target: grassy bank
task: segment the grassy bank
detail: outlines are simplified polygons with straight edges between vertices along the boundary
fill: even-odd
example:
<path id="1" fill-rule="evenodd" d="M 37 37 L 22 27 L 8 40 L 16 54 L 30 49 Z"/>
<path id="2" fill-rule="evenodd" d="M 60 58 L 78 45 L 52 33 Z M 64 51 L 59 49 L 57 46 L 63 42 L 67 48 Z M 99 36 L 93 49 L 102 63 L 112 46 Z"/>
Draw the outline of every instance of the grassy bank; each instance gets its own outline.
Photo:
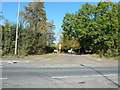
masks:
<path id="1" fill-rule="evenodd" d="M 48 53 L 50 54 L 37 55 L 33 55 L 25 56 L 24 58 L 37 59 L 41 59 L 39 58 L 44 59 L 42 58 L 46 59 L 50 58 L 54 58 L 60 55 L 56 53 Z"/>
<path id="2" fill-rule="evenodd" d="M 88 54 L 88 55 L 93 57 L 106 59 L 111 59 L 118 60 L 120 58 L 118 57 L 103 57 L 105 56 L 102 57 L 101 58 L 99 54 Z"/>
<path id="3" fill-rule="evenodd" d="M 29 59 L 43 59 L 54 58 L 60 55 L 56 53 L 50 53 L 48 54 L 38 55 L 34 55 L 22 56 L 11 56 L 5 55 L 7 56 L 3 56 L 0 58 L 16 58 Z"/>

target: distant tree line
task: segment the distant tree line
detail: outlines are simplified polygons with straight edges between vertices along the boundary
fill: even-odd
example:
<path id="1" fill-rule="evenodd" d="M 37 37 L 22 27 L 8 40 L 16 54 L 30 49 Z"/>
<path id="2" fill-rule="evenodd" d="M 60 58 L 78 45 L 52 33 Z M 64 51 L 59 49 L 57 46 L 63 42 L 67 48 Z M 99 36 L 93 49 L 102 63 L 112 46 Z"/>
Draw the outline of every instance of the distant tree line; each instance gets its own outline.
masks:
<path id="1" fill-rule="evenodd" d="M 27 5 L 29 6 L 24 6 L 24 11 L 21 11 L 20 14 L 18 30 L 18 45 L 17 54 L 20 55 L 25 55 L 38 54 L 42 54 L 52 52 L 54 48 L 54 45 L 53 41 L 55 40 L 54 33 L 53 31 L 55 27 L 53 23 L 53 21 L 49 22 L 47 22 L 46 11 L 45 13 L 44 7 L 44 3 L 40 1 L 41 2 L 31 2 Z M 7 20 L 6 19 L 4 25 L 1 25 L 2 29 L 2 55 L 14 55 L 15 45 L 16 29 L 16 25 L 15 23 L 11 23 Z"/>
<path id="2" fill-rule="evenodd" d="M 102 56 L 109 57 L 117 57 L 118 55 L 118 45 L 119 47 L 118 40 L 118 26 L 119 28 L 118 21 L 118 3 L 106 2 L 98 2 L 98 4 L 96 5 L 92 5 L 88 3 L 87 3 L 84 5 L 82 5 L 82 8 L 77 11 L 76 12 L 71 14 L 72 13 L 66 13 L 66 14 L 63 20 L 62 27 L 63 31 L 61 41 L 62 45 L 62 49 L 65 50 L 72 48 L 78 52 L 80 49 L 80 53 L 85 53 L 86 50 L 91 50 L 93 54 L 94 53 L 99 54 L 102 58 Z M 71 43 L 73 43 L 72 45 L 68 45 Z"/>

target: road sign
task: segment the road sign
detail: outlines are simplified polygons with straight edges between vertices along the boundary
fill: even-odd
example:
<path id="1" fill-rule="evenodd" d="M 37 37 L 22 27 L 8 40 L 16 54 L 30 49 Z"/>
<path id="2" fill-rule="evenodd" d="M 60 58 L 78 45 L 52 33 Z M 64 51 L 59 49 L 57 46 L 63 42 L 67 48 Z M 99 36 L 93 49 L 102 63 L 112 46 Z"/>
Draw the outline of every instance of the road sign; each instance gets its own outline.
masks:
<path id="1" fill-rule="evenodd" d="M 63 45 L 59 44 L 59 50 L 61 50 L 61 46 Z"/>

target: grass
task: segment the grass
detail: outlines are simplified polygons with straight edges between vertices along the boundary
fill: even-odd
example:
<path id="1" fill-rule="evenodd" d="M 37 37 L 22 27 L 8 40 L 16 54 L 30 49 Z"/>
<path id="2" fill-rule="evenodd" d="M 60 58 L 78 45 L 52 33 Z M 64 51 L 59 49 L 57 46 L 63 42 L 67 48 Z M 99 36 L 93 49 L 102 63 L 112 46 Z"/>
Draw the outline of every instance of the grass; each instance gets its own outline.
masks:
<path id="1" fill-rule="evenodd" d="M 98 58 L 111 59 L 118 60 L 118 57 L 103 57 L 105 56 L 102 57 L 101 58 L 99 54 L 89 54 L 90 56 Z"/>
<path id="2" fill-rule="evenodd" d="M 16 58 L 29 59 L 43 59 L 54 58 L 60 55 L 57 53 L 50 53 L 48 54 L 38 55 L 34 55 L 22 56 L 11 56 L 9 55 L 3 56 L 0 58 Z"/>
<path id="3" fill-rule="evenodd" d="M 28 58 L 33 59 L 43 59 L 54 58 L 60 55 L 56 53 L 48 53 L 50 54 L 37 55 L 32 55 L 26 56 L 23 58 L 27 58 L 30 59 Z"/>

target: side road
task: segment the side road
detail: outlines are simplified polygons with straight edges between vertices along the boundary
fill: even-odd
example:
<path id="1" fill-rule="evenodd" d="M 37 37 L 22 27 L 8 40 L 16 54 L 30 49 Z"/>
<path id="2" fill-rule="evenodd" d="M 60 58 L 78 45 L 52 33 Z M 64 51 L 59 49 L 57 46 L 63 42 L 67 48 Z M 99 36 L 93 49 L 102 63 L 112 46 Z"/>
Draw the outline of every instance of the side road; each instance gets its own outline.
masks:
<path id="1" fill-rule="evenodd" d="M 27 58 L 29 59 L 25 58 L 26 59 L 16 59 L 12 58 L 14 59 L 9 58 L 9 59 L 2 58 L 0 61 L 4 64 L 6 63 L 7 64 L 12 64 L 21 63 L 25 63 L 29 64 L 29 63 L 44 64 L 89 64 L 100 65 L 107 64 L 105 65 L 110 64 L 118 64 L 118 60 L 104 59 L 100 58 L 92 57 L 88 55 L 80 55 L 66 54 L 60 54 L 54 57 L 46 58 L 45 59 L 39 58 L 37 56 L 37 60 L 36 58 L 34 59 Z"/>

